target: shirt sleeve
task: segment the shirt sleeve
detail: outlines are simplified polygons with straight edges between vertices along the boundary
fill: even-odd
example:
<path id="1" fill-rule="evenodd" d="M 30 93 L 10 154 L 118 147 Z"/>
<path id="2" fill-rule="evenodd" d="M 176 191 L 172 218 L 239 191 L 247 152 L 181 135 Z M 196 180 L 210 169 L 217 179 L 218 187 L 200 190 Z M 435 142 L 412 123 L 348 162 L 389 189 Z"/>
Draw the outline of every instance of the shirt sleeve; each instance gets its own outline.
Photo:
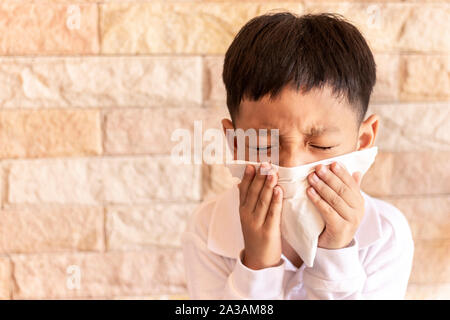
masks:
<path id="1" fill-rule="evenodd" d="M 230 271 L 225 260 L 227 258 L 216 254 L 208 250 L 205 242 L 197 235 L 191 232 L 185 232 L 183 235 L 183 251 L 187 284 L 190 299 L 213 299 L 217 300 L 224 299 L 236 300 L 247 299 L 283 299 L 284 295 L 283 290 L 283 279 L 285 267 L 284 259 L 278 266 L 257 270 L 250 269 L 242 263 L 242 259 L 243 249 L 239 254 L 234 265 Z"/>
<path id="2" fill-rule="evenodd" d="M 364 269 L 359 259 L 358 248 L 358 242 L 354 238 L 348 247 L 340 249 L 330 249 L 318 248 L 314 262 L 312 267 L 305 267 L 303 277 L 304 285 L 307 299 L 356 299 L 360 298 L 366 277 Z"/>
<path id="3" fill-rule="evenodd" d="M 383 227 L 384 236 L 365 250 L 358 250 L 358 242 L 354 239 L 349 247 L 333 250 L 319 248 L 312 268 L 306 268 L 303 276 L 307 299 L 404 299 L 412 267 L 414 244 L 407 220 L 397 212 L 396 217 L 391 216 L 390 221 L 386 220 Z"/>

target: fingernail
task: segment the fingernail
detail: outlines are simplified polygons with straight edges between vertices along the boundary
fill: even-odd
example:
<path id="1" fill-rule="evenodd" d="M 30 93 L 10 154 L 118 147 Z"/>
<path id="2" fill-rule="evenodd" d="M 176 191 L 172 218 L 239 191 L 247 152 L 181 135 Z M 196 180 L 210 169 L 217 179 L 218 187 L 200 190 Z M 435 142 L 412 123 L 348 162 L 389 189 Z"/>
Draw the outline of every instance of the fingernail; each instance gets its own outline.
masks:
<path id="1" fill-rule="evenodd" d="M 314 182 L 318 182 L 319 180 L 318 176 L 314 173 L 313 172 L 312 179 Z"/>
<path id="2" fill-rule="evenodd" d="M 279 198 L 281 195 L 281 191 L 280 187 L 276 186 L 274 189 L 274 193 L 277 198 Z"/>
<path id="3" fill-rule="evenodd" d="M 310 187 L 309 189 L 310 193 L 314 196 L 317 196 L 317 193 L 313 187 Z"/>
<path id="4" fill-rule="evenodd" d="M 318 172 L 320 174 L 325 174 L 327 169 L 326 166 L 322 166 Z"/>
<path id="5" fill-rule="evenodd" d="M 336 161 L 335 168 L 337 169 L 341 169 L 341 165 L 337 162 Z"/>

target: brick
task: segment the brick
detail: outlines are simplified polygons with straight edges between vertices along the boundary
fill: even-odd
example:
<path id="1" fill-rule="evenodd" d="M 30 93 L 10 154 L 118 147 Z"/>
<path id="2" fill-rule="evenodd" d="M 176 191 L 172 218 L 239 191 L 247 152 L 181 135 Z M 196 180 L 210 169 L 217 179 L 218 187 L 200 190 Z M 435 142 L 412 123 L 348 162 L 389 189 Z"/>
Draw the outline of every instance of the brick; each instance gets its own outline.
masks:
<path id="1" fill-rule="evenodd" d="M 332 12 L 341 14 L 359 29 L 368 42 L 373 51 L 401 51 L 408 52 L 412 51 L 425 52 L 436 52 L 434 51 L 447 52 L 450 50 L 450 45 L 441 34 L 448 34 L 450 25 L 445 17 L 448 16 L 450 7 L 446 4 L 384 3 L 356 3 L 352 2 L 336 3 L 327 3 L 315 1 L 307 1 L 305 4 L 305 13 Z M 439 25 L 440 32 L 436 32 L 436 25 Z M 430 23 L 431 20 L 438 23 Z"/>
<path id="2" fill-rule="evenodd" d="M 0 208 L 3 208 L 4 204 L 5 201 L 6 203 L 6 198 L 7 196 L 6 191 L 7 187 L 5 182 L 5 178 L 3 167 L 3 161 L 0 160 Z"/>
<path id="3" fill-rule="evenodd" d="M 374 53 L 374 57 L 376 65 L 376 83 L 373 89 L 373 92 L 371 96 L 371 102 L 399 101 L 399 79 L 400 75 L 399 68 L 400 68 L 399 61 L 399 55 L 389 54 Z"/>
<path id="4" fill-rule="evenodd" d="M 0 32 L 2 36 L 0 40 L 0 54 L 5 55 L 50 54 L 94 54 L 99 52 L 99 45 L 97 29 L 98 12 L 96 4 L 75 4 L 37 3 L 10 3 L 0 3 Z"/>
<path id="5" fill-rule="evenodd" d="M 192 107 L 199 107 L 202 102 L 202 84 L 201 80 L 202 66 L 201 57 L 153 57 L 73 57 L 69 58 L 51 57 L 27 58 L 0 58 L 0 85 L 4 88 L 0 92 L 0 107 L 24 108 L 63 107 L 75 107 L 79 108 L 90 107 L 96 108 L 103 107 Z"/>
<path id="6" fill-rule="evenodd" d="M 434 196 L 397 197 L 380 197 L 384 200 L 395 206 L 404 214 L 408 221 L 414 238 L 416 240 L 425 240 L 450 239 L 450 222 L 448 218 L 450 213 L 450 196 L 442 195 L 443 196 L 438 195 Z"/>
<path id="7" fill-rule="evenodd" d="M 147 206 L 112 206 L 107 208 L 107 222 L 106 226 L 108 250 L 128 250 L 145 249 L 153 245 L 181 247 L 181 235 L 185 228 L 189 217 L 198 205 L 198 203 L 155 203 Z"/>
<path id="8" fill-rule="evenodd" d="M 200 199 L 200 168 L 196 165 L 173 164 L 171 157 L 147 157 L 107 158 L 89 159 L 85 158 L 75 159 L 43 159 L 12 161 L 5 165 L 7 173 L 5 177 L 9 185 L 7 201 L 14 204 L 35 204 L 44 203 L 67 204 L 93 204 L 112 203 L 116 204 L 147 203 L 157 200 L 179 201 Z"/>
<path id="9" fill-rule="evenodd" d="M 448 300 L 450 297 L 450 283 L 446 283 L 442 284 L 409 284 L 408 287 L 405 299 L 412 300 Z"/>
<path id="10" fill-rule="evenodd" d="M 0 112 L 0 142 L 2 146 L 0 153 L 0 157 L 5 158 L 22 158 L 94 155 L 102 153 L 100 117 L 98 110 L 35 110 L 10 110 Z"/>
<path id="11" fill-rule="evenodd" d="M 419 100 L 426 101 L 445 101 L 450 99 L 450 55 L 439 55 L 406 55 L 401 57 L 401 66 L 400 97 L 402 101 L 415 101 Z M 441 34 L 439 31 L 435 34 Z"/>
<path id="12" fill-rule="evenodd" d="M 371 104 L 367 112 L 367 116 L 374 113 L 379 116 L 379 128 L 375 142 L 383 151 L 396 152 L 403 152 L 446 151 L 450 151 L 450 105 L 447 103 L 403 103 L 401 104 Z"/>
<path id="13" fill-rule="evenodd" d="M 376 196 L 384 196 L 389 195 L 393 196 L 418 195 L 433 195 L 449 193 L 450 187 L 448 179 L 441 178 L 447 176 L 449 163 L 448 161 L 449 155 L 447 151 L 399 152 L 385 152 L 381 151 L 377 156 L 375 162 L 365 175 L 361 184 L 361 188 L 369 194 Z"/>
<path id="14" fill-rule="evenodd" d="M 167 294 L 178 294 L 186 292 L 186 288 L 184 276 L 183 261 L 181 250 L 152 248 L 146 251 L 97 253 L 51 254 L 29 255 L 15 255 L 11 256 L 14 268 L 14 274 L 15 284 L 13 288 L 13 299 L 39 299 L 98 298 L 109 298 L 117 296 L 141 296 Z"/>
<path id="15" fill-rule="evenodd" d="M 199 165 L 183 164 L 173 164 L 171 157 L 147 157 L 143 158 L 128 160 L 118 160 L 103 162 L 102 173 L 102 178 L 104 189 L 104 200 L 109 203 L 120 204 L 131 204 L 148 203 L 155 200 L 176 201 L 190 201 L 200 200 L 200 185 L 201 181 Z"/>
<path id="16" fill-rule="evenodd" d="M 446 178 L 450 169 L 450 163 L 448 160 L 450 156 L 450 152 L 438 151 L 428 152 L 410 152 L 400 153 L 394 157 L 394 169 L 392 173 L 392 185 L 391 190 L 393 195 L 421 195 L 444 194 L 450 193 L 450 180 Z"/>
<path id="17" fill-rule="evenodd" d="M 415 241 L 415 248 L 413 266 L 411 276 L 409 282 L 412 284 L 428 284 L 426 285 L 446 283 L 450 277 L 450 239 L 439 239 L 437 240 L 421 240 Z"/>
<path id="18" fill-rule="evenodd" d="M 6 300 L 11 298 L 11 266 L 10 259 L 6 257 L 1 256 L 0 259 L 0 300 Z"/>
<path id="19" fill-rule="evenodd" d="M 205 110 L 200 108 L 190 109 L 175 108 L 171 109 L 167 108 L 147 109 L 138 108 L 140 109 L 129 109 L 123 110 L 119 109 L 106 111 L 104 118 L 105 124 L 105 148 L 107 154 L 170 154 L 171 150 L 179 142 L 170 140 L 175 130 L 189 130 L 192 146 L 194 142 L 194 121 L 202 121 L 202 127 Z"/>
<path id="20" fill-rule="evenodd" d="M 450 22 L 447 20 L 450 15 L 450 3 L 424 4 L 421 3 L 412 5 L 411 6 L 408 17 L 405 21 L 398 36 L 397 48 L 406 51 L 419 51 L 450 52 L 450 44 L 447 40 L 445 34 L 450 34 Z"/>
<path id="21" fill-rule="evenodd" d="M 125 109 L 109 110 L 105 111 L 104 119 L 105 127 L 105 152 L 108 154 L 170 154 L 172 150 L 181 140 L 174 136 L 174 140 L 171 139 L 176 130 L 188 130 L 190 137 L 191 147 L 194 148 L 194 142 L 198 139 L 193 135 L 197 132 L 200 134 L 199 139 L 205 140 L 202 144 L 207 145 L 205 133 L 208 128 L 217 128 L 222 132 L 220 121 L 225 115 L 226 109 L 210 108 L 206 109 L 202 108 L 193 108 L 189 109 L 181 108 L 158 108 L 146 109 L 140 108 L 138 109 Z M 197 122 L 197 129 L 194 131 L 195 122 Z"/>
<path id="22" fill-rule="evenodd" d="M 75 207 L 49 206 L 38 205 L 34 206 L 23 206 L 9 207 L 0 211 L 0 253 L 30 253 L 87 250 L 98 251 L 103 250 L 103 210 L 99 207 L 85 207 L 81 206 Z"/>
<path id="23" fill-rule="evenodd" d="M 179 54 L 183 53 L 196 54 L 223 54 L 241 27 L 252 18 L 256 16 L 278 8 L 286 9 L 301 14 L 303 6 L 301 3 L 286 2 L 260 3 L 256 4 L 252 3 L 223 2 L 219 3 L 206 2 L 201 5 L 195 2 L 170 2 L 162 3 L 156 2 L 154 3 L 106 3 L 100 5 L 101 53 L 106 54 L 145 54 L 150 53 Z"/>
<path id="24" fill-rule="evenodd" d="M 98 171 L 99 165 L 98 161 L 94 160 L 89 161 L 85 159 L 38 159 L 34 160 L 18 160 L 9 162 L 4 165 L 6 171 L 4 179 L 8 182 L 8 192 L 6 196 L 6 202 L 13 204 L 38 204 L 45 203 L 68 204 L 97 204 L 101 202 L 102 197 L 102 186 Z"/>
<path id="25" fill-rule="evenodd" d="M 204 58 L 203 86 L 204 90 L 203 92 L 204 96 L 205 103 L 213 101 L 226 104 L 226 90 L 223 82 L 222 75 L 223 70 L 224 56 L 208 56 Z"/>

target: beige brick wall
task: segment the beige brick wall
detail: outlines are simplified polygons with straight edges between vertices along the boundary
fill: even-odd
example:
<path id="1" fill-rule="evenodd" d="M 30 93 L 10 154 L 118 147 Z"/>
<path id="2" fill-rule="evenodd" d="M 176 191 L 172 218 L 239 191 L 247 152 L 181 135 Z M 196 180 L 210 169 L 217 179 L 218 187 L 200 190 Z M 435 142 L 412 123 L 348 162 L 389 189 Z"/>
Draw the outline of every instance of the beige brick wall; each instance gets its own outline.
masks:
<path id="1" fill-rule="evenodd" d="M 170 164 L 171 132 L 179 127 L 192 130 L 194 120 L 203 120 L 203 127 L 218 127 L 220 118 L 227 115 L 221 72 L 224 53 L 240 27 L 251 18 L 272 9 L 282 8 L 298 13 L 326 11 L 342 13 L 361 29 L 373 49 L 378 67 L 378 79 L 369 112 L 380 114 L 381 125 L 377 143 L 381 152 L 363 182 L 363 189 L 370 194 L 393 203 L 404 212 L 411 226 L 416 246 L 415 258 L 407 298 L 418 299 L 450 298 L 450 66 L 450 1 L 336 1 L 255 1 L 38 0 L 4 0 L 0 7 L 0 299 L 112 298 L 187 299 L 180 243 L 180 234 L 190 213 L 201 200 L 225 189 L 230 181 L 226 171 L 219 165 L 185 165 L 174 167 Z"/>

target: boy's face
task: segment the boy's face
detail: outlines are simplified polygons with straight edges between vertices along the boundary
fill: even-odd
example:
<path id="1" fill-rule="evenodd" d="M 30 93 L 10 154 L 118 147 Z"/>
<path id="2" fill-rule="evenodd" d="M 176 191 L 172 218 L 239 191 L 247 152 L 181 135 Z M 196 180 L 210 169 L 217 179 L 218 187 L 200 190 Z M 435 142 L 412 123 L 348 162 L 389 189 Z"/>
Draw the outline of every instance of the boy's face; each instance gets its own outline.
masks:
<path id="1" fill-rule="evenodd" d="M 270 129 L 279 129 L 279 147 L 273 149 L 279 151 L 279 165 L 285 167 L 294 167 L 328 158 L 371 147 L 374 142 L 378 126 L 378 120 L 376 115 L 372 115 L 358 127 L 357 114 L 345 100 L 334 97 L 330 88 L 326 87 L 322 90 L 314 88 L 305 94 L 293 90 L 285 86 L 276 100 L 270 101 L 269 94 L 257 101 L 243 100 L 235 120 L 235 127 L 245 130 L 253 128 L 257 133 L 259 129 L 268 129 L 268 141 L 258 145 L 249 145 L 249 141 L 246 142 L 246 148 L 250 148 L 251 153 L 256 147 L 263 148 L 269 146 L 267 153 L 270 157 Z M 231 121 L 225 118 L 222 122 L 224 129 L 233 129 Z M 248 161 L 248 152 L 246 152 L 246 160 Z"/>

